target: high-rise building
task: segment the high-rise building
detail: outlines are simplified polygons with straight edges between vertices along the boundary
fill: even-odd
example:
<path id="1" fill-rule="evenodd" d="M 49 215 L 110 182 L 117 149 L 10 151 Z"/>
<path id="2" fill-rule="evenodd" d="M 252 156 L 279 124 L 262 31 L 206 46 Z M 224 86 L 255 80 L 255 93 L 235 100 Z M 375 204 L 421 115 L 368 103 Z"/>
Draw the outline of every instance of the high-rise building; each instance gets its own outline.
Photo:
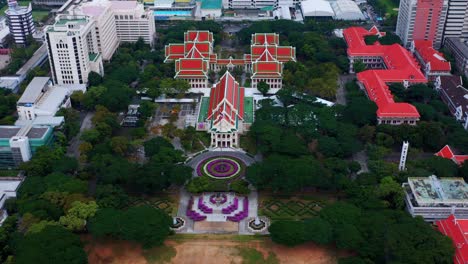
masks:
<path id="1" fill-rule="evenodd" d="M 153 12 L 149 10 L 145 10 L 143 4 L 133 1 L 119 1 L 96 0 L 85 2 L 72 6 L 67 10 L 70 15 L 83 15 L 91 17 L 96 22 L 95 27 L 98 49 L 102 56 L 106 61 L 111 59 L 120 42 L 136 42 L 140 37 L 148 44 L 152 46 L 154 44 L 155 32 L 155 26 Z"/>
<path id="2" fill-rule="evenodd" d="M 54 24 L 45 28 L 45 36 L 47 45 L 52 76 L 55 84 L 86 84 L 88 81 L 88 76 L 91 70 L 103 76 L 104 72 L 101 54 L 99 53 L 96 34 L 96 22 L 91 18 L 86 16 L 58 15 Z"/>
<path id="3" fill-rule="evenodd" d="M 33 20 L 32 13 L 32 8 L 30 3 L 28 6 L 19 6 L 16 0 L 8 0 L 8 8 L 5 12 L 10 33 L 13 37 L 16 44 L 19 45 L 27 45 L 27 37 L 34 34 L 36 31 Z"/>
<path id="4" fill-rule="evenodd" d="M 468 38 L 468 0 L 448 0 L 448 7 L 445 24 L 444 33 L 444 39 L 448 37 L 457 37 Z"/>
<path id="5" fill-rule="evenodd" d="M 405 47 L 410 47 L 412 40 L 432 40 L 435 48 L 439 48 L 443 41 L 444 27 L 449 4 L 449 0 L 401 0 L 399 8 L 396 30 L 396 34 L 401 38 Z"/>

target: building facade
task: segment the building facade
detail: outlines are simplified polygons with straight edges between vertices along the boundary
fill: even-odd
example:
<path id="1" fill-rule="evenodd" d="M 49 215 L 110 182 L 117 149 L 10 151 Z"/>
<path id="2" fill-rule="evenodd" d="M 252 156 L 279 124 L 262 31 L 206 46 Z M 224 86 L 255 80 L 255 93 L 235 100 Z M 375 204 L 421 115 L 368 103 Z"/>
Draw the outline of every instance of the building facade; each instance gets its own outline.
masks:
<path id="1" fill-rule="evenodd" d="M 378 108 L 377 113 L 377 120 L 378 124 L 386 124 L 397 125 L 404 124 L 415 125 L 421 116 L 413 105 L 406 103 L 395 102 L 387 83 L 402 83 L 406 88 L 411 84 L 422 83 L 426 83 L 427 80 L 421 71 L 419 65 L 410 52 L 398 44 L 388 45 L 380 45 L 379 43 L 372 45 L 367 45 L 364 40 L 366 36 L 375 35 L 379 37 L 385 35 L 375 27 L 368 30 L 361 27 L 351 27 L 343 30 L 343 35 L 348 46 L 347 51 L 348 58 L 350 61 L 350 72 L 354 72 L 353 64 L 357 61 L 363 62 L 368 70 L 357 73 L 358 84 L 366 93 L 369 99 L 375 102 Z"/>
<path id="2" fill-rule="evenodd" d="M 443 76 L 437 77 L 435 83 L 434 83 L 436 91 L 440 94 L 442 100 L 447 106 L 450 112 L 455 118 L 459 122 L 461 123 L 465 130 L 468 130 L 468 89 L 463 86 L 462 80 L 460 76 L 452 75 L 454 76 Z"/>
<path id="3" fill-rule="evenodd" d="M 49 77 L 35 77 L 28 85 L 20 98 L 17 102 L 17 106 L 18 120 L 34 120 L 38 117 L 47 117 L 51 118 L 55 116 L 58 111 L 62 108 L 67 108 L 71 107 L 70 95 L 75 91 L 79 91 L 86 92 L 86 85 L 83 84 L 79 85 L 53 85 Z"/>
<path id="4" fill-rule="evenodd" d="M 444 47 L 448 49 L 451 53 L 453 56 L 455 60 L 455 65 L 458 70 L 461 74 L 463 74 L 468 77 L 468 41 L 467 39 L 455 38 L 450 37 L 445 39 Z"/>
<path id="5" fill-rule="evenodd" d="M 242 88 L 228 70 L 215 85 L 211 88 L 209 97 L 203 97 L 200 103 L 199 111 L 197 120 L 196 129 L 200 131 L 207 131 L 211 136 L 211 148 L 240 148 L 239 142 L 241 133 L 248 131 L 254 119 L 254 112 L 253 97 L 245 97 L 245 88 Z"/>
<path id="6" fill-rule="evenodd" d="M 410 49 L 415 56 L 417 58 L 427 79 L 431 76 L 446 76 L 451 75 L 451 64 L 445 59 L 443 54 L 437 51 L 433 47 L 433 42 L 430 40 L 413 40 Z"/>
<path id="7" fill-rule="evenodd" d="M 32 7 L 30 3 L 28 6 L 19 6 L 16 0 L 8 0 L 8 8 L 5 12 L 7 19 L 7 23 L 9 27 L 10 34 L 13 36 L 14 40 L 17 45 L 27 45 L 27 38 L 32 35 L 36 33 L 36 29 L 34 25 L 32 14 Z"/>
<path id="8" fill-rule="evenodd" d="M 243 54 L 243 58 L 235 59 L 231 58 L 225 59 L 218 58 L 216 53 L 213 52 L 213 45 L 214 41 L 212 33 L 207 31 L 186 31 L 183 44 L 170 44 L 165 47 L 166 62 L 175 62 L 175 69 L 176 73 L 175 78 L 187 80 L 190 84 L 192 88 L 208 88 L 208 74 L 210 70 L 218 72 L 223 69 L 232 70 L 237 67 L 246 72 L 251 73 L 251 87 L 256 89 L 259 82 L 263 81 L 270 85 L 272 89 L 282 89 L 282 77 L 283 63 L 290 61 L 296 61 L 295 47 L 286 46 L 279 46 L 279 35 L 274 33 L 258 33 L 252 35 L 251 54 Z"/>
<path id="9" fill-rule="evenodd" d="M 87 84 L 89 73 L 93 71 L 103 76 L 104 71 L 101 54 L 99 53 L 98 44 L 95 28 L 97 23 L 91 18 L 86 16 L 58 15 L 54 24 L 46 27 L 45 34 L 52 76 L 55 84 L 63 85 L 64 84 Z"/>
<path id="10" fill-rule="evenodd" d="M 410 47 L 412 40 L 432 40 L 436 48 L 440 47 L 443 41 L 443 38 L 445 21 L 449 4 L 449 0 L 433 0 L 429 1 L 423 0 L 401 0 L 400 2 L 396 29 L 396 33 L 402 40 L 404 47 Z"/>
<path id="11" fill-rule="evenodd" d="M 403 188 L 406 196 L 405 201 L 408 212 L 413 216 L 419 216 L 423 217 L 425 221 L 433 222 L 438 220 L 445 219 L 451 215 L 461 218 L 468 218 L 468 184 L 461 178 L 437 178 L 435 175 L 427 177 L 409 177 L 408 182 L 403 184 Z"/>
<path id="12" fill-rule="evenodd" d="M 449 0 L 448 3 L 447 16 L 446 14 L 444 33 L 444 39 L 452 37 L 464 38 L 468 38 L 468 1 L 464 0 Z"/>

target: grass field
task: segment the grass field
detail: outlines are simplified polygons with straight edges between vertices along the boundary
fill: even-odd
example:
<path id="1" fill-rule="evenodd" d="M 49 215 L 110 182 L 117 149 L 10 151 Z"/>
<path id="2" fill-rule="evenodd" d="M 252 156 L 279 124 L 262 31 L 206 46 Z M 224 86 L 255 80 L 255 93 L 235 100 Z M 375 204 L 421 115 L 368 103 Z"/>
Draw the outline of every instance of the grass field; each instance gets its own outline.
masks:
<path id="1" fill-rule="evenodd" d="M 18 176 L 19 170 L 0 170 L 0 177 L 14 177 Z"/>
<path id="2" fill-rule="evenodd" d="M 398 10 L 398 6 L 395 3 L 390 0 L 377 0 L 379 6 L 383 9 L 385 9 L 385 15 L 395 15 L 398 13 L 397 8 Z"/>
<path id="3" fill-rule="evenodd" d="M 41 10 L 35 10 L 33 6 L 33 11 L 32 13 L 34 21 L 37 22 L 41 21 L 43 19 L 48 16 L 50 12 L 49 11 Z M 21 6 L 26 6 L 32 1 L 18 1 L 18 4 Z M 0 9 L 0 15 L 3 16 L 8 7 L 6 4 L 4 7 Z"/>

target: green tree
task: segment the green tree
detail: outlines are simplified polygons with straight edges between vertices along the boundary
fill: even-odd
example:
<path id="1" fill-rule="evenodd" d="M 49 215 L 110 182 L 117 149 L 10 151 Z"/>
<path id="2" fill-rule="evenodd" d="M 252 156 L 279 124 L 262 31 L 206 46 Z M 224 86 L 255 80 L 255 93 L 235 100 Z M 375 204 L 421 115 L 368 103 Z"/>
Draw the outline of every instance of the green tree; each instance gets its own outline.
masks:
<path id="1" fill-rule="evenodd" d="M 67 212 L 65 216 L 60 217 L 59 222 L 62 225 L 66 228 L 73 231 L 82 231 L 86 224 L 86 220 L 91 217 L 95 215 L 98 209 L 98 205 L 93 201 L 85 203 L 78 201 L 73 203 L 71 208 Z"/>
<path id="2" fill-rule="evenodd" d="M 96 189 L 95 197 L 100 208 L 112 208 L 119 209 L 123 208 L 128 205 L 129 201 L 129 197 L 123 189 L 119 186 L 113 185 L 107 184 L 109 185 L 98 185 Z"/>
<path id="3" fill-rule="evenodd" d="M 113 152 L 122 156 L 126 153 L 130 145 L 130 144 L 127 138 L 122 136 L 119 136 L 111 138 L 110 144 L 113 151 Z"/>
<path id="4" fill-rule="evenodd" d="M 304 237 L 305 231 L 304 223 L 300 221 L 274 221 L 267 230 L 270 232 L 271 239 L 276 243 L 282 244 L 290 247 L 298 245 L 304 243 L 305 241 Z"/>
<path id="5" fill-rule="evenodd" d="M 96 86 L 101 84 L 103 79 L 101 75 L 93 71 L 91 71 L 88 76 L 88 85 L 91 86 Z"/>
<path id="6" fill-rule="evenodd" d="M 101 237 L 105 237 L 109 236 L 114 238 L 134 241 L 140 243 L 146 248 L 161 245 L 165 239 L 171 232 L 170 227 L 172 223 L 172 219 L 163 211 L 149 206 L 140 206 L 136 207 L 132 207 L 125 211 L 121 211 L 113 209 L 107 208 L 99 210 L 94 217 L 89 220 L 89 230 L 94 236 Z"/>
<path id="7" fill-rule="evenodd" d="M 366 66 L 361 60 L 355 60 L 357 61 L 353 62 L 353 66 L 354 72 L 358 73 L 363 71 L 366 70 L 367 67 Z"/>
<path id="8" fill-rule="evenodd" d="M 167 140 L 162 137 L 156 137 L 154 138 L 153 138 L 148 141 L 144 142 L 145 154 L 148 157 L 150 157 L 160 152 L 161 148 L 165 147 L 168 148 L 173 148 L 172 144 Z"/>
<path id="9" fill-rule="evenodd" d="M 333 231 L 330 224 L 326 221 L 318 217 L 317 217 L 305 221 L 304 225 L 305 233 L 305 240 L 310 241 L 312 241 L 319 244 L 327 244 L 332 241 L 333 237 Z"/>
<path id="10" fill-rule="evenodd" d="M 261 92 L 263 96 L 266 96 L 268 93 L 270 89 L 270 86 L 264 81 L 262 81 L 257 84 L 257 90 Z"/>
<path id="11" fill-rule="evenodd" d="M 392 177 L 388 176 L 383 178 L 382 179 L 377 189 L 377 195 L 386 201 L 388 207 L 395 209 L 402 209 L 404 206 L 404 199 L 405 195 L 403 189 L 399 183 L 395 181 Z"/>
<path id="12" fill-rule="evenodd" d="M 29 234 L 23 237 L 17 238 L 14 242 L 15 263 L 20 264 L 28 264 L 32 263 L 41 264 L 61 264 L 65 263 L 78 264 L 83 264 L 87 263 L 87 257 L 82 244 L 78 236 L 59 226 L 46 226 L 43 230 L 37 233 Z"/>

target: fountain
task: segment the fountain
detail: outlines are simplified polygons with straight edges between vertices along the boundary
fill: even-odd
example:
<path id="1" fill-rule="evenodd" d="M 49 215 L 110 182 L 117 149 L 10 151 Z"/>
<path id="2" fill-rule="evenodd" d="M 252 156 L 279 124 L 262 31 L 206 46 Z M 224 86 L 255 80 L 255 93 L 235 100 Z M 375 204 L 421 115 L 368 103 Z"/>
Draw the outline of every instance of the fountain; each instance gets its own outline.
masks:
<path id="1" fill-rule="evenodd" d="M 185 220 L 181 217 L 173 217 L 172 229 L 178 230 L 185 226 Z"/>
<path id="2" fill-rule="evenodd" d="M 248 222 L 248 226 L 251 231 L 254 232 L 262 232 L 266 230 L 267 224 L 267 220 L 265 219 L 260 219 L 260 217 L 256 216 L 256 217 Z"/>

